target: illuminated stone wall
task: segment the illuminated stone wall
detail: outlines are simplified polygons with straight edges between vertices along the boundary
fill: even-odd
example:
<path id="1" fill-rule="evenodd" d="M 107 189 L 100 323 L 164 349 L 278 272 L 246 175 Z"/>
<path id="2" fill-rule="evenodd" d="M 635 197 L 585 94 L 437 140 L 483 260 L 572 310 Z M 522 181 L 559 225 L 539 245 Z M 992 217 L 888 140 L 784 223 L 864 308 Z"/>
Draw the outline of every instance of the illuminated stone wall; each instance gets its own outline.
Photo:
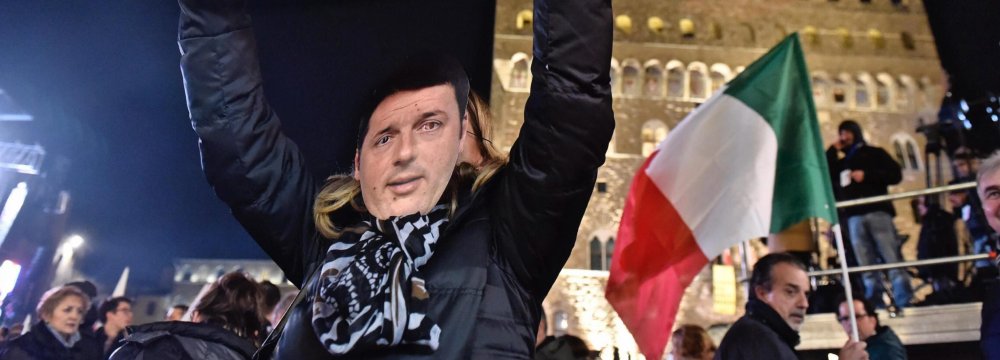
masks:
<path id="1" fill-rule="evenodd" d="M 613 2 L 616 22 L 612 69 L 616 129 L 606 163 L 599 171 L 598 183 L 578 233 L 577 242 L 565 270 L 544 303 L 552 325 L 556 313 L 566 313 L 565 332 L 582 336 L 597 350 L 616 344 L 621 350 L 634 349 L 633 342 L 603 298 L 604 272 L 596 271 L 607 265 L 605 245 L 616 236 L 624 199 L 634 173 L 651 149 L 711 92 L 791 32 L 799 31 L 811 75 L 824 144 L 835 141 L 837 124 L 846 119 L 858 120 L 871 144 L 882 147 L 895 156 L 895 145 L 900 144 L 905 181 L 889 190 L 894 192 L 924 188 L 923 136 L 915 132 L 921 118 L 928 122 L 936 121 L 936 111 L 945 90 L 935 47 L 921 3 L 915 1 L 862 3 L 858 1 L 794 0 L 757 1 L 747 0 L 626 0 Z M 497 11 L 492 97 L 495 143 L 507 149 L 518 135 L 531 76 L 527 71 L 531 58 L 530 0 L 499 0 Z M 676 323 L 694 323 L 705 327 L 733 322 L 741 313 L 723 316 L 711 312 L 711 271 L 704 271 L 687 291 Z M 907 201 L 898 201 L 896 224 L 911 240 L 904 244 L 904 258 L 914 259 L 918 229 Z M 905 145 L 910 145 L 916 161 L 911 161 Z"/>

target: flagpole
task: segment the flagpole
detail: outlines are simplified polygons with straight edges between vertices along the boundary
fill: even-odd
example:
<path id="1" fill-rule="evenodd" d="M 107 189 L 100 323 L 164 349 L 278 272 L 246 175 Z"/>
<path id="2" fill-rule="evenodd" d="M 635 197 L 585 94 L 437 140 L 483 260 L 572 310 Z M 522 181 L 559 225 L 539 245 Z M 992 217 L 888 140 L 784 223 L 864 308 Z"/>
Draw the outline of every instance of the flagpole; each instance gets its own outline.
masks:
<path id="1" fill-rule="evenodd" d="M 834 235 L 837 248 L 838 256 L 841 268 L 842 282 L 845 292 L 851 327 L 851 339 L 856 342 L 860 341 L 858 331 L 853 298 L 852 289 L 849 276 L 847 269 L 846 253 L 844 248 L 841 228 L 839 224 L 834 224 L 832 228 Z"/>
<path id="2" fill-rule="evenodd" d="M 741 277 L 743 280 L 741 283 L 744 293 L 746 299 L 749 299 L 750 289 L 749 283 L 750 277 L 750 270 L 748 260 L 748 246 L 749 240 L 745 240 L 739 244 L 740 259 Z"/>

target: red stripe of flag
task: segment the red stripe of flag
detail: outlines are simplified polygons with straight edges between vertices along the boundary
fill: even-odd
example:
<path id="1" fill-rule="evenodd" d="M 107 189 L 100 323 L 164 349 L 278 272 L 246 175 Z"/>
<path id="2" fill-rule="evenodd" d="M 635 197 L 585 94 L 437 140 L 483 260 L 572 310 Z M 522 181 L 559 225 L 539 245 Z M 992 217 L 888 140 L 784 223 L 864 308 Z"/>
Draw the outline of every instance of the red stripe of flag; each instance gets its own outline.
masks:
<path id="1" fill-rule="evenodd" d="M 632 334 L 641 351 L 650 359 L 660 359 L 667 343 L 684 291 L 708 261 L 697 244 L 691 231 L 671 203 L 644 172 L 657 154 L 653 153 L 646 161 L 634 177 L 625 205 L 613 255 L 610 274 L 606 290 L 606 298 Z"/>

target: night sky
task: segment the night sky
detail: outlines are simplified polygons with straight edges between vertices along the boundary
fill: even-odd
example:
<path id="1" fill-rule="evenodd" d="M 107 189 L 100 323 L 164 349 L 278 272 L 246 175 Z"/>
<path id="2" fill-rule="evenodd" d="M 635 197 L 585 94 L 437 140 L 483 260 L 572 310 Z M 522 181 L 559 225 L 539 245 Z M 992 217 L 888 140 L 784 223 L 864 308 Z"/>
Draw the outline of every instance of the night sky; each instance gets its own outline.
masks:
<path id="1" fill-rule="evenodd" d="M 162 287 L 163 272 L 178 257 L 267 258 L 243 231 L 209 187 L 200 168 L 197 140 L 188 120 L 178 62 L 179 54 L 176 44 L 177 4 L 169 1 L 117 1 L 110 3 L 86 1 L 5 1 L 0 12 L 0 87 L 36 118 L 24 139 L 13 139 L 7 134 L 0 134 L 4 140 L 38 141 L 52 154 L 67 156 L 73 162 L 67 186 L 73 199 L 67 231 L 81 234 L 89 241 L 82 255 L 82 272 L 112 286 L 124 266 L 131 266 L 134 287 Z"/>

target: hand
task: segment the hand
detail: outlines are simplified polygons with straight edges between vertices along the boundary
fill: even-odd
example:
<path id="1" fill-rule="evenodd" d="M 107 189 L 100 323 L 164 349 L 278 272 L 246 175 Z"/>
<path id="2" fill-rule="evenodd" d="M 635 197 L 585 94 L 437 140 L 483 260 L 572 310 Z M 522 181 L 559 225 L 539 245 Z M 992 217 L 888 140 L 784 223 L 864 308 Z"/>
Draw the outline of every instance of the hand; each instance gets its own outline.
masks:
<path id="1" fill-rule="evenodd" d="M 839 151 L 844 149 L 844 145 L 840 140 L 833 142 L 832 147 L 838 150 Z"/>
<path id="2" fill-rule="evenodd" d="M 838 355 L 840 360 L 868 360 L 870 355 L 865 351 L 866 343 L 864 342 L 856 342 L 850 339 L 849 339 L 841 349 Z"/>
<path id="3" fill-rule="evenodd" d="M 865 174 L 863 170 L 853 170 L 850 175 L 853 182 L 855 183 L 859 183 L 863 182 Z"/>

